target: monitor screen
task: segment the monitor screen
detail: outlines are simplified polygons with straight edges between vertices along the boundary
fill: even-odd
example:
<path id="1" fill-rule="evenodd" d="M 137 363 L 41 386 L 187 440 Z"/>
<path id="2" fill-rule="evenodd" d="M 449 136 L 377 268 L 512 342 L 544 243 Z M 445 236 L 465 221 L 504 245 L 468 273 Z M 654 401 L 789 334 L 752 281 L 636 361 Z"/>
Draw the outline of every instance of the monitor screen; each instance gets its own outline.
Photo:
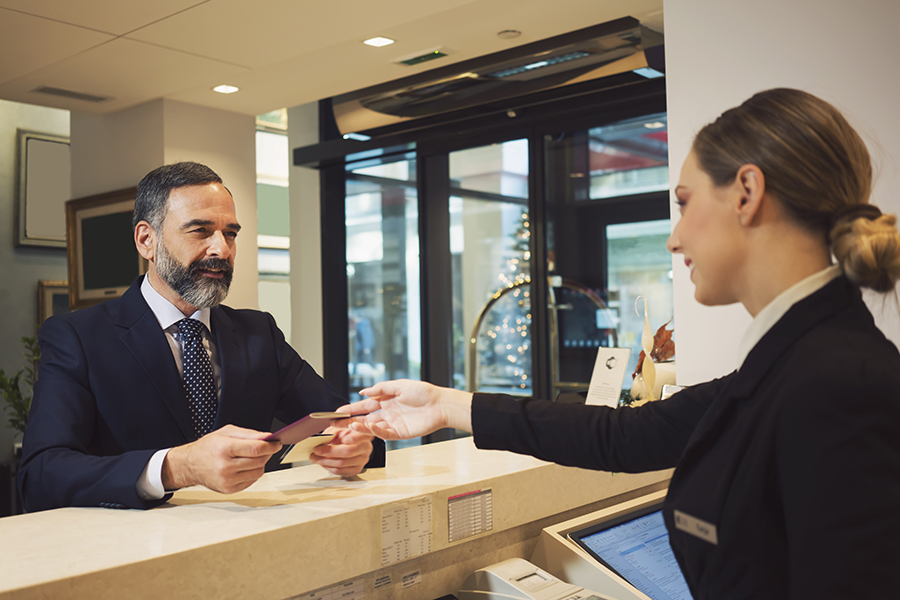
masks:
<path id="1" fill-rule="evenodd" d="M 657 505 L 652 508 L 598 524 L 569 535 L 572 540 L 603 564 L 653 600 L 693 600 L 670 545 L 668 534 L 663 519 L 661 507 Z"/>

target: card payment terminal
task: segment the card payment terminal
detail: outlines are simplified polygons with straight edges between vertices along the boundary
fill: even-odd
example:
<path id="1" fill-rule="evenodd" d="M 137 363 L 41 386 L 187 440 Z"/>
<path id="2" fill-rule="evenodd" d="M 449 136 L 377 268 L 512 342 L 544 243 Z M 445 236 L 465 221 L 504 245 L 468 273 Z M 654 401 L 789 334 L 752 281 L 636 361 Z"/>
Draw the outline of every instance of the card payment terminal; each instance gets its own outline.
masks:
<path id="1" fill-rule="evenodd" d="M 456 596 L 461 600 L 612 600 L 607 597 L 578 586 L 564 582 L 522 558 L 513 558 L 476 571 L 465 580 L 463 587 Z"/>

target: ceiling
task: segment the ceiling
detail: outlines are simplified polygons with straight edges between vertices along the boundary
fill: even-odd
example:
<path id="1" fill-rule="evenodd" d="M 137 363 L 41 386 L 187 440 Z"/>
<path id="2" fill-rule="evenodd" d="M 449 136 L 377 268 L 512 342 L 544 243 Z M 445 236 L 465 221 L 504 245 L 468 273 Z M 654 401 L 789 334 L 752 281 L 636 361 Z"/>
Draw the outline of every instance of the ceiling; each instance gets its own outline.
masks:
<path id="1" fill-rule="evenodd" d="M 662 32 L 662 0 L 444 0 L 440 2 L 415 0 L 93 0 L 0 0 L 0 99 L 99 114 L 109 113 L 160 98 L 166 98 L 251 115 L 318 100 L 626 16 L 634 16 L 650 27 Z M 438 47 L 449 56 L 410 68 L 393 63 Z M 35 92 L 39 87 L 51 87 L 110 99 L 99 103 Z M 368 47 L 361 41 L 376 36 L 392 37 L 397 43 L 381 48 Z M 218 84 L 237 85 L 241 91 L 227 96 L 211 91 Z M 511 40 L 498 37 L 500 30 L 520 30 L 521 36 Z"/>

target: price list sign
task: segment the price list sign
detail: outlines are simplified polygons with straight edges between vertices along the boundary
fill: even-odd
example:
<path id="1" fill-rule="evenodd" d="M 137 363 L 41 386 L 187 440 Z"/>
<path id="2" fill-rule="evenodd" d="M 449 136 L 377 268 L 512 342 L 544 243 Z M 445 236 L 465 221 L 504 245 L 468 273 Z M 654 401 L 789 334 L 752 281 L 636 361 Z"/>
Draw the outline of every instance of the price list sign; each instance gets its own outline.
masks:
<path id="1" fill-rule="evenodd" d="M 432 506 L 430 496 L 417 499 L 382 508 L 381 515 L 381 547 L 382 567 L 424 554 L 431 551 L 432 521 Z"/>
<path id="2" fill-rule="evenodd" d="M 491 530 L 493 525 L 492 508 L 492 489 L 486 489 L 469 492 L 450 497 L 448 501 L 449 542 L 452 543 Z"/>

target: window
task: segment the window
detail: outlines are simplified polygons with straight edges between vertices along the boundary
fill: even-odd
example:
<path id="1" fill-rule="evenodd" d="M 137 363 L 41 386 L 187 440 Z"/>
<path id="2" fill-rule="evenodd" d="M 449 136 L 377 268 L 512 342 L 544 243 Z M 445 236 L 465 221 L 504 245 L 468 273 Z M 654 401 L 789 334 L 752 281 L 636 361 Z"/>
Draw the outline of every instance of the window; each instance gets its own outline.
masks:
<path id="1" fill-rule="evenodd" d="M 257 188 L 259 308 L 272 314 L 290 344 L 291 338 L 290 273 L 290 221 L 288 179 L 289 172 L 288 157 L 288 141 L 285 133 L 261 130 L 256 131 L 257 160 Z"/>
<path id="2" fill-rule="evenodd" d="M 414 159 L 403 159 L 390 162 L 377 161 L 347 166 L 345 209 L 348 310 L 348 338 L 349 360 L 347 368 L 349 380 L 350 399 L 357 399 L 359 390 L 380 381 L 403 378 L 419 379 L 421 364 L 421 316 L 419 306 L 419 248 L 417 196 Z M 388 443 L 389 449 L 418 442 Z"/>
<path id="3" fill-rule="evenodd" d="M 532 393 L 531 313 L 530 292 L 530 224 L 528 198 L 528 140 L 520 140 L 450 152 L 450 232 L 453 290 L 453 383 L 456 388 L 527 395 Z"/>

